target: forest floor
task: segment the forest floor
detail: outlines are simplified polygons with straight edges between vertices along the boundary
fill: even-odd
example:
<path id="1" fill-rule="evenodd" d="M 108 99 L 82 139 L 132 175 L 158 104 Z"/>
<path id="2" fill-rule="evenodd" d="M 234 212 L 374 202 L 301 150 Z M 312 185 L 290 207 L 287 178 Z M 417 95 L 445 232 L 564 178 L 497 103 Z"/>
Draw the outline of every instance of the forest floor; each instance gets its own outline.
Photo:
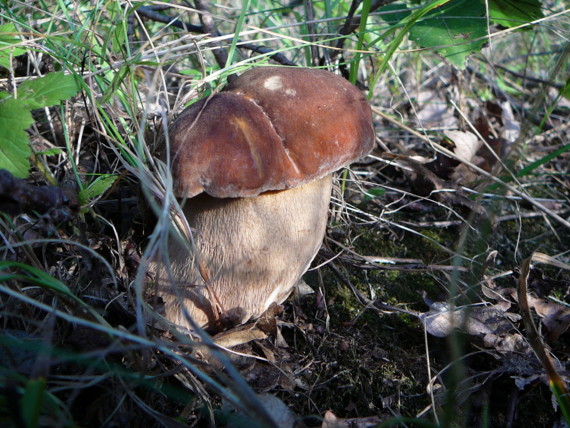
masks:
<path id="1" fill-rule="evenodd" d="M 149 225 L 143 213 L 149 202 L 142 188 L 160 188 L 160 167 L 152 160 L 167 125 L 185 103 L 215 89 L 229 75 L 216 71 L 210 45 L 195 45 L 207 39 L 188 40 L 148 14 L 145 29 L 124 18 L 124 40 L 136 46 L 138 36 L 158 58 L 131 53 L 123 58 L 115 40 L 119 2 L 110 2 L 98 15 L 82 3 L 47 13 L 42 1 L 35 7 L 19 3 L 0 17 L 3 25 L 28 15 L 33 28 L 53 23 L 53 35 L 37 41 L 22 30 L 24 52 L 14 57 L 11 69 L 0 71 L 1 90 L 8 92 L 28 78 L 71 67 L 81 71 L 86 88 L 58 107 L 33 110 L 34 122 L 28 131 L 33 151 L 31 174 L 24 180 L 0 174 L 0 391 L 0 427 L 99 426 L 263 426 L 267 410 L 279 426 L 364 427 L 380 424 L 410 426 L 562 426 L 564 418 L 550 386 L 566 383 L 570 361 L 570 157 L 569 44 L 560 33 L 570 27 L 566 14 L 525 32 L 511 32 L 473 56 L 461 71 L 435 54 L 403 49 L 393 60 L 391 75 L 377 84 L 370 98 L 377 136 L 375 151 L 336 177 L 325 241 L 298 293 L 260 319 L 213 338 L 231 349 L 223 352 L 199 343 L 209 340 L 202 335 L 189 336 L 157 324 L 148 303 L 156 301 L 144 264 L 151 235 L 169 233 Z M 286 53 L 303 65 L 310 46 Z M 370 75 L 377 64 L 371 59 L 363 61 L 361 76 Z M 55 29 L 78 36 L 70 49 Z M 168 116 L 161 108 L 160 90 L 169 94 Z M 74 14 L 92 19 L 86 31 Z M 175 61 L 159 66 L 166 49 Z M 282 33 L 275 44 L 291 41 Z M 271 2 L 255 2 L 261 11 Z M 252 53 L 238 50 L 240 60 Z M 47 199 L 50 209 L 38 209 Z M 298 16 L 280 16 L 283 22 Z"/>

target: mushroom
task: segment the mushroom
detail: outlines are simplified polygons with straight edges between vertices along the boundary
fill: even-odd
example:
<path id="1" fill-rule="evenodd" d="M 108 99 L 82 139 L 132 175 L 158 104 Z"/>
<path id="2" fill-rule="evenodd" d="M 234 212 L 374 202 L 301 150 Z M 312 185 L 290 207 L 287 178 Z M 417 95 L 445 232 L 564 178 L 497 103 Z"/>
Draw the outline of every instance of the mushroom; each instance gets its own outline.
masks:
<path id="1" fill-rule="evenodd" d="M 183 211 L 193 232 L 193 250 L 189 253 L 188 247 L 175 240 L 169 242 L 170 276 L 164 266 L 156 271 L 158 291 L 164 302 L 166 318 L 179 326 L 191 328 L 182 306 L 198 325 L 211 330 L 246 322 L 263 314 L 272 303 L 282 304 L 308 268 L 320 247 L 325 233 L 333 172 L 368 153 L 373 147 L 375 138 L 370 107 L 362 93 L 345 79 L 326 71 L 306 68 L 260 67 L 246 72 L 227 85 L 223 91 L 194 103 L 180 114 L 169 130 L 170 155 L 175 197 L 184 199 Z"/>

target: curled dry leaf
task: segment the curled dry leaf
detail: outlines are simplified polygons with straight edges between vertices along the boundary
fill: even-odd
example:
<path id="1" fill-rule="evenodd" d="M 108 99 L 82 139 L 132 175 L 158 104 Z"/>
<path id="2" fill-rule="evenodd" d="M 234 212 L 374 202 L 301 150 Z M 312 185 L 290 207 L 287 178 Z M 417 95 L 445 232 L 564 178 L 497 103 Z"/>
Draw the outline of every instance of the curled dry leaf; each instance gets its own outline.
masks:
<path id="1" fill-rule="evenodd" d="M 484 143 L 474 134 L 470 132 L 458 131 L 445 131 L 445 136 L 455 144 L 454 152 L 461 161 L 464 162 L 456 167 L 451 175 L 451 180 L 457 183 L 466 183 L 471 182 L 477 179 L 477 174 L 468 167 L 468 164 L 473 164 L 479 166 L 484 163 L 484 159 L 478 156 L 478 152 Z"/>
<path id="2" fill-rule="evenodd" d="M 289 428 L 293 428 L 296 423 L 297 417 L 285 403 L 274 395 L 265 393 L 258 395 L 258 398 L 265 407 L 278 427 Z"/>
<path id="3" fill-rule="evenodd" d="M 503 126 L 501 130 L 501 137 L 508 143 L 512 143 L 516 141 L 519 136 L 520 132 L 520 122 L 515 120 L 511 105 L 508 101 L 501 103 L 501 105 Z"/>
<path id="4" fill-rule="evenodd" d="M 424 165 L 412 158 L 408 158 L 400 157 L 399 162 L 409 168 L 409 170 L 402 169 L 408 177 L 411 186 L 416 194 L 422 196 L 427 196 L 444 204 L 455 207 L 463 207 L 471 210 L 481 216 L 485 216 L 485 212 L 482 206 L 469 199 L 460 186 L 446 179 L 441 178 L 441 176 L 446 176 L 450 165 L 443 165 L 443 162 L 446 157 L 442 155 L 436 159 L 436 160 Z"/>
<path id="5" fill-rule="evenodd" d="M 530 307 L 534 309 L 537 314 L 542 320 L 542 322 L 548 331 L 547 339 L 550 341 L 554 341 L 561 335 L 567 331 L 570 326 L 570 308 L 546 299 L 536 298 L 529 294 L 527 297 Z"/>
<path id="6" fill-rule="evenodd" d="M 476 155 L 482 144 L 476 135 L 470 132 L 448 130 L 444 132 L 445 136 L 455 144 L 454 152 L 460 160 L 472 163 L 477 160 Z"/>
<path id="7" fill-rule="evenodd" d="M 545 290 L 549 290 L 552 281 L 543 278 L 539 279 L 535 278 L 533 284 L 535 290 L 540 296 L 539 298 L 528 292 L 527 297 L 529 308 L 532 308 L 541 319 L 544 326 L 548 332 L 547 340 L 554 341 L 561 335 L 567 331 L 570 326 L 570 308 L 563 305 L 547 299 L 545 295 L 541 293 Z M 518 302 L 518 298 L 516 289 L 512 287 L 498 288 L 493 288 L 483 285 L 481 289 L 484 295 L 489 298 L 495 300 L 494 306 L 499 309 L 505 312 L 511 308 L 512 302 Z M 538 283 L 543 281 L 547 283 L 545 285 Z"/>
<path id="8" fill-rule="evenodd" d="M 272 426 L 286 428 L 291 428 L 295 427 L 298 418 L 288 406 L 281 400 L 273 395 L 266 393 L 256 395 L 258 402 L 262 404 L 266 412 L 271 418 L 273 422 Z M 235 414 L 238 418 L 234 420 L 234 423 L 229 422 L 226 426 L 245 426 L 245 423 L 250 423 L 252 421 L 240 418 L 243 416 L 239 408 Z M 236 409 L 234 405 L 222 398 L 222 406 L 224 409 L 233 413 Z M 254 426 L 258 426 L 255 423 Z"/>
<path id="9" fill-rule="evenodd" d="M 321 428 L 366 428 L 375 427 L 383 421 L 377 417 L 354 418 L 346 419 L 336 417 L 332 411 L 327 411 L 324 416 Z"/>
<path id="10" fill-rule="evenodd" d="M 538 382 L 548 383 L 548 377 L 544 374 L 534 374 L 527 377 L 519 377 L 521 376 L 514 377 L 515 383 L 518 389 L 522 391 L 528 386 L 535 384 Z"/>
<path id="11" fill-rule="evenodd" d="M 430 306 L 430 311 L 419 316 L 428 333 L 437 337 L 447 337 L 455 330 L 477 337 L 482 341 L 482 345 L 488 348 L 493 348 L 500 352 L 528 352 L 528 347 L 523 337 L 517 333 L 513 322 L 519 320 L 521 316 L 501 310 L 503 306 L 499 305 L 452 307 L 445 302 L 432 302 Z"/>
<path id="12" fill-rule="evenodd" d="M 472 306 L 468 307 L 452 308 L 444 302 L 435 302 L 429 312 L 420 315 L 420 319 L 429 333 L 437 337 L 445 337 L 452 333 L 453 329 L 458 329 L 468 334 L 477 336 L 494 335 L 502 335 L 508 332 L 512 329 L 512 323 L 506 318 L 505 313 L 491 306 Z"/>
<path id="13" fill-rule="evenodd" d="M 508 311 L 511 307 L 512 303 L 509 297 L 516 294 L 516 290 L 513 288 L 503 288 L 491 287 L 488 281 L 489 286 L 485 285 L 481 286 L 482 293 L 488 298 L 496 301 L 494 304 L 498 309 L 504 312 Z"/>
<path id="14" fill-rule="evenodd" d="M 259 329 L 245 326 L 248 328 L 236 328 L 219 334 L 214 337 L 214 342 L 219 346 L 223 348 L 232 348 L 237 346 L 242 345 L 255 340 L 262 340 L 267 338 L 267 335 Z"/>

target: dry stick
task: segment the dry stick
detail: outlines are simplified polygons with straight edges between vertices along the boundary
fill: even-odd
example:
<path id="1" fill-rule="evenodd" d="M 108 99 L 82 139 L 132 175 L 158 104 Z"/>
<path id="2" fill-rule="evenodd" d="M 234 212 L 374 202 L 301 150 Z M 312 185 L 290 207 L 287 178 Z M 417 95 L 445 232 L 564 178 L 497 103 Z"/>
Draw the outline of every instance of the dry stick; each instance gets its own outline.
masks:
<path id="1" fill-rule="evenodd" d="M 152 7 L 147 6 L 143 6 L 134 11 L 143 17 L 154 21 L 168 24 L 174 27 L 195 33 L 203 34 L 209 32 L 202 26 L 198 26 L 188 23 L 186 23 L 177 18 L 173 18 L 158 12 Z M 251 43 L 244 43 L 238 40 L 239 47 L 248 50 L 261 54 L 268 54 L 271 59 L 280 64 L 290 66 L 297 66 L 297 64 L 291 61 L 284 55 L 269 48 Z M 224 35 L 218 32 L 218 35 L 222 36 Z"/>
<path id="2" fill-rule="evenodd" d="M 545 85 L 553 87 L 560 90 L 566 85 L 558 83 L 542 79 L 537 77 L 525 75 L 526 74 L 519 73 L 499 64 L 489 64 L 493 67 L 504 71 L 516 77 L 532 83 Z"/>
<path id="3" fill-rule="evenodd" d="M 80 208 L 77 199 L 77 195 L 72 193 L 68 187 L 61 187 L 49 185 L 35 185 L 27 183 L 24 179 L 16 178 L 8 170 L 0 169 L 0 211 L 13 215 L 28 212 L 35 211 L 39 213 L 45 213 L 51 210 L 60 210 L 63 218 L 76 214 Z"/>
<path id="4" fill-rule="evenodd" d="M 446 265 L 426 264 L 420 259 L 395 258 L 387 257 L 366 256 L 358 253 L 329 237 L 328 240 L 341 248 L 345 252 L 350 254 L 355 258 L 354 262 L 359 261 L 363 263 L 357 266 L 363 269 L 389 270 L 393 270 L 409 272 L 442 271 L 449 271 L 470 272 L 469 268 L 460 266 Z"/>
<path id="5" fill-rule="evenodd" d="M 344 24 L 339 31 L 339 35 L 344 36 L 337 40 L 336 47 L 337 48 L 331 55 L 331 62 L 333 62 L 344 48 L 344 44 L 346 40 L 346 36 L 352 33 L 358 29 L 360 25 L 361 16 L 354 16 L 357 9 L 361 2 L 361 0 L 353 0 L 352 2 Z M 369 12 L 369 14 L 373 12 L 377 9 L 385 4 L 389 3 L 389 0 L 376 0 L 372 2 Z"/>
<path id="6" fill-rule="evenodd" d="M 518 301 L 521 314 L 525 326 L 526 336 L 530 343 L 533 350 L 546 372 L 553 389 L 562 394 L 560 398 L 567 406 L 570 404 L 567 390 L 564 382 L 559 375 L 539 335 L 531 315 L 527 295 L 527 282 L 531 268 L 530 265 L 533 260 L 550 262 L 548 261 L 549 257 L 539 253 L 534 253 L 522 262 L 521 270 L 519 278 L 518 297 Z"/>
<path id="7" fill-rule="evenodd" d="M 459 157 L 451 151 L 411 128 L 401 123 L 387 115 L 377 108 L 372 106 L 372 110 L 377 114 L 388 121 L 409 132 L 415 136 L 431 145 L 436 151 L 446 155 L 464 164 L 473 170 L 500 185 L 503 186 L 532 205 L 539 210 L 548 215 L 564 226 L 570 229 L 570 222 L 538 202 L 528 195 L 505 182 L 479 167 Z"/>
<path id="8" fill-rule="evenodd" d="M 163 14 L 156 11 L 154 7 L 148 6 L 141 6 L 135 10 L 135 13 L 152 20 L 158 22 L 165 23 L 173 26 L 179 28 L 183 29 L 189 32 L 200 33 L 204 33 L 206 32 L 203 27 L 184 22 L 177 18 L 173 18 Z"/>
<path id="9" fill-rule="evenodd" d="M 212 16 L 207 7 L 207 2 L 200 0 L 194 0 L 195 8 L 201 13 L 199 14 L 202 25 L 205 32 L 210 34 L 211 37 L 219 37 L 221 34 L 216 30 L 214 26 L 214 22 Z M 227 51 L 223 48 L 222 48 L 220 43 L 215 43 L 216 48 L 212 51 L 220 68 L 223 68 L 227 65 L 228 55 Z"/>
<path id="10" fill-rule="evenodd" d="M 309 40 L 310 44 L 311 56 L 312 65 L 316 66 L 320 63 L 319 56 L 319 50 L 316 44 L 317 40 L 315 25 L 314 19 L 315 19 L 313 4 L 312 0 L 304 0 L 304 5 L 307 24 Z"/>

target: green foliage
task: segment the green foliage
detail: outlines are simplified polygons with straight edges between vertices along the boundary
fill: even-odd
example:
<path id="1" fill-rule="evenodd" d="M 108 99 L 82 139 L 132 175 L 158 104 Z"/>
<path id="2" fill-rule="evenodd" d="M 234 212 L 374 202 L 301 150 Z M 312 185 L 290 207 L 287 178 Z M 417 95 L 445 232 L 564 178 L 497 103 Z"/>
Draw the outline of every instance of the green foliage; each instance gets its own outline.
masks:
<path id="1" fill-rule="evenodd" d="M 564 87 L 561 89 L 560 94 L 567 99 L 570 99 L 570 75 L 566 80 Z"/>
<path id="2" fill-rule="evenodd" d="M 412 27 L 425 15 L 435 9 L 440 7 L 449 2 L 449 0 L 434 0 L 409 15 L 405 10 L 401 16 L 398 11 L 396 17 L 400 21 L 378 38 L 381 39 L 397 31 L 400 26 L 404 26 L 401 30 L 397 32 L 393 40 L 390 44 L 384 57 L 381 61 L 376 74 L 373 78 L 370 85 L 372 89 L 369 93 L 369 98 L 372 96 L 373 90 L 376 83 L 388 66 L 390 60 Z M 403 5 L 401 7 L 406 8 Z"/>
<path id="3" fill-rule="evenodd" d="M 3 375 L 0 379 L 0 388 L 5 388 L 9 384 L 13 394 L 17 394 L 13 401 L 8 402 L 0 395 L 0 426 L 21 426 L 27 428 L 34 428 L 46 426 L 73 426 L 69 412 L 64 403 L 47 389 L 47 380 L 43 377 L 26 379 L 25 377 L 17 374 L 10 374 L 7 380 Z M 21 418 L 17 423 L 17 418 Z M 16 407 L 13 403 L 17 403 Z"/>
<path id="4" fill-rule="evenodd" d="M 237 22 L 235 31 L 230 48 L 229 49 L 227 62 L 225 67 L 229 67 L 233 63 L 239 37 L 239 35 L 242 30 L 249 7 L 250 0 L 244 0 L 242 5 L 242 9 L 239 18 Z"/>
<path id="5" fill-rule="evenodd" d="M 485 21 L 483 17 L 484 9 L 480 4 L 469 0 L 454 0 L 441 7 L 433 10 L 428 14 L 410 30 L 410 38 L 423 47 L 434 47 L 438 53 L 460 69 L 465 69 L 467 57 L 475 52 L 479 52 L 485 42 L 485 37 L 487 30 Z"/>
<path id="6" fill-rule="evenodd" d="M 544 17 L 540 0 L 527 0 L 523 1 L 511 0 L 489 0 L 488 2 L 489 14 L 492 21 L 497 24 L 508 28 L 512 28 Z"/>
<path id="7" fill-rule="evenodd" d="M 409 38 L 423 48 L 434 48 L 437 53 L 448 60 L 457 67 L 463 69 L 466 65 L 466 60 L 469 55 L 479 51 L 485 42 L 485 36 L 487 31 L 484 17 L 485 9 L 483 4 L 466 0 L 452 0 L 431 9 L 420 19 L 414 20 L 409 29 Z M 405 4 L 393 4 L 382 9 L 386 12 L 395 11 L 385 16 L 390 22 L 394 20 L 398 21 L 397 26 L 405 20 L 409 20 L 413 15 L 411 10 L 406 10 Z"/>
<path id="8" fill-rule="evenodd" d="M 58 72 L 48 74 L 42 78 L 26 80 L 18 89 L 18 101 L 31 110 L 56 105 L 61 101 L 69 98 L 77 94 L 78 90 L 77 84 L 75 78 L 71 75 L 66 75 L 62 72 Z"/>
<path id="9" fill-rule="evenodd" d="M 40 412 L 42 408 L 44 395 L 46 387 L 46 378 L 39 378 L 37 379 L 32 379 L 28 380 L 21 403 L 22 413 L 26 426 L 30 428 L 38 426 Z"/>
<path id="10" fill-rule="evenodd" d="M 88 203 L 91 199 L 95 198 L 101 195 L 111 187 L 118 177 L 119 176 L 113 175 L 104 174 L 98 177 L 86 188 L 79 192 L 79 201 L 81 205 Z"/>
<path id="11" fill-rule="evenodd" d="M 7 68 L 10 68 L 10 61 L 11 57 L 17 56 L 25 53 L 25 50 L 17 46 L 22 40 L 17 36 L 17 31 L 14 24 L 10 23 L 4 25 L 0 25 L 0 66 Z"/>
<path id="12" fill-rule="evenodd" d="M 444 2 L 433 1 L 419 10 L 408 9 L 406 4 L 392 4 L 380 9 L 387 15 L 382 15 L 394 28 L 404 26 L 404 30 L 408 30 L 410 39 L 423 48 L 431 48 L 458 68 L 462 69 L 466 68 L 466 61 L 469 56 L 480 51 L 487 40 L 488 26 L 486 6 L 484 1 L 475 2 L 470 0 L 451 0 Z M 488 4 L 490 20 L 496 24 L 511 28 L 534 20 L 542 17 L 541 0 L 531 0 L 527 2 L 514 2 L 510 0 L 490 0 Z M 419 12 L 429 7 L 428 13 L 418 16 Z"/>
<path id="13" fill-rule="evenodd" d="M 71 291 L 65 284 L 53 277 L 46 272 L 37 268 L 23 263 L 11 261 L 0 261 L 0 283 L 6 281 L 15 279 L 24 282 L 28 282 L 38 286 L 52 291 L 77 301 L 77 302 L 81 302 Z M 15 269 L 24 272 L 23 274 L 14 272 Z"/>
<path id="14" fill-rule="evenodd" d="M 386 194 L 386 190 L 382 188 L 378 187 L 376 187 L 368 189 L 364 195 L 365 200 L 370 200 L 378 198 L 383 196 Z"/>
<path id="15" fill-rule="evenodd" d="M 0 127 L 4 134 L 0 142 L 0 169 L 6 169 L 17 177 L 27 177 L 30 165 L 29 159 L 32 153 L 26 131 L 34 122 L 30 110 L 52 106 L 75 95 L 78 91 L 78 86 L 74 76 L 66 75 L 62 72 L 56 72 L 37 79 L 30 79 L 21 84 L 15 96 L 4 92 L 0 92 Z"/>
<path id="16" fill-rule="evenodd" d="M 371 5 L 371 0 L 364 0 L 362 9 L 360 26 L 356 50 L 359 51 L 362 49 L 364 38 L 366 34 L 366 25 Z M 354 60 L 351 64 L 350 71 L 350 79 L 351 83 L 355 84 L 357 79 L 357 73 L 359 65 L 360 59 L 360 55 L 361 54 L 357 53 Z"/>
<path id="17" fill-rule="evenodd" d="M 31 152 L 28 136 L 25 130 L 32 125 L 34 121 L 28 108 L 22 103 L 12 98 L 4 98 L 0 100 L 0 127 L 3 131 L 3 137 L 0 141 L 0 169 L 6 169 L 19 177 L 27 177 L 29 166 L 29 159 Z"/>

